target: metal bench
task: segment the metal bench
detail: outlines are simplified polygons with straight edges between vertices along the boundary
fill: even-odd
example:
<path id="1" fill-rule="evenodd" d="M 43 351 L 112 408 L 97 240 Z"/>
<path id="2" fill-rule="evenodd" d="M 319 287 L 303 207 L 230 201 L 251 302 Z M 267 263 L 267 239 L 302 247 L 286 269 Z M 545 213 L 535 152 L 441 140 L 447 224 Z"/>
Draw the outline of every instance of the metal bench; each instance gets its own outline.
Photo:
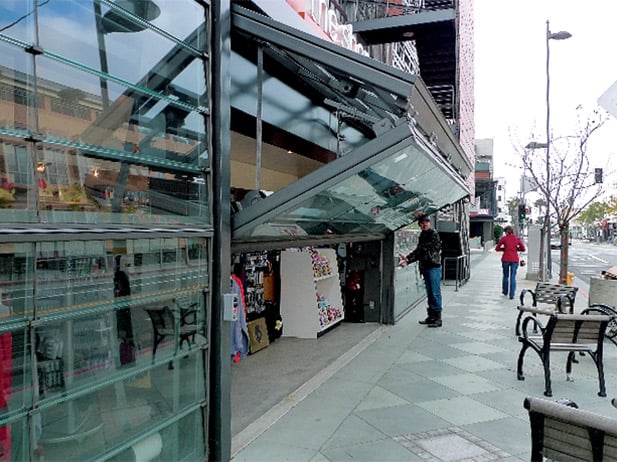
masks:
<path id="1" fill-rule="evenodd" d="M 614 306 L 597 303 L 598 304 L 593 304 L 581 311 L 581 314 L 605 314 L 611 316 L 611 320 L 609 324 L 605 333 L 605 337 L 617 346 L 617 311 Z"/>
<path id="2" fill-rule="evenodd" d="M 522 333 L 518 338 L 522 345 L 517 364 L 517 380 L 524 380 L 523 367 L 524 356 L 527 350 L 531 348 L 538 354 L 544 369 L 545 387 L 544 396 L 552 396 L 550 369 L 550 355 L 552 351 L 568 352 L 566 367 L 567 378 L 570 379 L 576 352 L 587 353 L 593 360 L 597 368 L 599 384 L 599 396 L 606 397 L 603 363 L 603 344 L 605 332 L 612 317 L 602 314 L 566 314 L 550 312 L 539 310 L 533 310 L 529 316 L 525 317 L 522 323 Z M 548 315 L 549 319 L 545 327 L 534 315 L 537 314 Z M 540 331 L 537 336 L 533 332 L 536 328 Z"/>
<path id="3" fill-rule="evenodd" d="M 174 355 L 177 351 L 179 346 L 180 350 L 184 341 L 189 345 L 189 351 L 198 331 L 198 326 L 195 321 L 196 311 L 194 307 L 180 311 L 180 313 L 176 313 L 167 306 L 157 308 L 144 308 L 148 315 L 151 321 L 153 329 L 153 345 L 152 362 L 154 362 L 155 357 L 158 346 L 165 337 L 169 336 L 175 339 Z"/>
<path id="4" fill-rule="evenodd" d="M 526 397 L 524 401 L 524 407 L 528 410 L 531 430 L 531 462 L 542 462 L 546 458 L 558 461 L 577 461 L 588 462 L 592 461 L 617 462 L 617 419 L 582 410 L 568 405 L 539 398 Z"/>
<path id="5" fill-rule="evenodd" d="M 554 284 L 550 283 L 541 282 L 536 285 L 535 290 L 527 289 L 523 289 L 520 294 L 520 304 L 518 307 L 519 312 L 516 321 L 515 332 L 516 336 L 520 336 L 520 331 L 521 319 L 525 313 L 534 312 L 526 308 L 536 309 L 541 308 L 553 311 L 564 311 L 565 300 L 569 305 L 568 311 L 572 314 L 574 310 L 575 299 L 578 291 L 578 287 Z M 525 305 L 526 295 L 532 296 L 531 305 Z M 544 307 L 541 305 L 549 305 Z"/>

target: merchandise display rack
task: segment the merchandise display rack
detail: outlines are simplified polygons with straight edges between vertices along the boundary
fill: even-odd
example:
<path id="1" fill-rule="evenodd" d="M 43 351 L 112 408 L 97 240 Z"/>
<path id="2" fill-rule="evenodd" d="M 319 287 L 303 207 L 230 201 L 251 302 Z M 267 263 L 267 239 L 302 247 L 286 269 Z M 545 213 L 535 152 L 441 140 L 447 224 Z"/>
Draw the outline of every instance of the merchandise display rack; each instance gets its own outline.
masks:
<path id="1" fill-rule="evenodd" d="M 336 254 L 333 249 L 304 249 L 302 250 L 286 250 L 281 253 L 281 314 L 285 328 L 283 332 L 284 336 L 303 338 L 315 338 L 341 321 L 344 315 Z"/>

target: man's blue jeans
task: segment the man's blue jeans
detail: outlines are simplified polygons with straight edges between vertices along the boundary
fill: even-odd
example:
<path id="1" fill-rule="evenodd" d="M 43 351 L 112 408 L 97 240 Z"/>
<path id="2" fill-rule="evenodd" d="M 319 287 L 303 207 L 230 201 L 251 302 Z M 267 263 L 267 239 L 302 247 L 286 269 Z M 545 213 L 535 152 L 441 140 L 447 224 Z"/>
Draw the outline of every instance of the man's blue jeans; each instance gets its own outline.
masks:
<path id="1" fill-rule="evenodd" d="M 428 300 L 428 308 L 440 312 L 442 311 L 442 303 L 441 286 L 442 270 L 441 266 L 436 268 L 431 268 L 423 271 L 422 275 L 424 279 Z"/>
<path id="2" fill-rule="evenodd" d="M 516 290 L 516 277 L 517 271 L 519 264 L 518 262 L 502 262 L 503 277 L 502 282 L 502 295 L 509 295 L 510 300 L 514 298 Z"/>

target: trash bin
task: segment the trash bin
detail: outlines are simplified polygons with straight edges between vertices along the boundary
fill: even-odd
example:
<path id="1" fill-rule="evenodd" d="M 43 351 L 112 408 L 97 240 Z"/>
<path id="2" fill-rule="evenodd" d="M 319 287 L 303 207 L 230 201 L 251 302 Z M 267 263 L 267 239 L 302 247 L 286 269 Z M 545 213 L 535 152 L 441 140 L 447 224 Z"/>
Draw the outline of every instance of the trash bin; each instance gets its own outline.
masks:
<path id="1" fill-rule="evenodd" d="M 575 274 L 571 272 L 568 272 L 567 275 L 567 285 L 570 286 L 573 284 L 573 281 Z"/>

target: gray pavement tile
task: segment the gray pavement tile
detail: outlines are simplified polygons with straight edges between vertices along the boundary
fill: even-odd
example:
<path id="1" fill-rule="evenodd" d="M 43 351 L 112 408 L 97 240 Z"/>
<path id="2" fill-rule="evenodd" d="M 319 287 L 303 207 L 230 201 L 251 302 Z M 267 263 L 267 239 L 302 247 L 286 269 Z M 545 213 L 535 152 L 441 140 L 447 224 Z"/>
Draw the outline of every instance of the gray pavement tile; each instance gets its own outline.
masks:
<path id="1" fill-rule="evenodd" d="M 311 458 L 309 462 L 330 462 L 328 458 L 326 458 L 323 454 L 319 453 L 317 453 Z"/>
<path id="2" fill-rule="evenodd" d="M 485 422 L 467 425 L 462 428 L 468 432 L 482 439 L 490 442 L 502 450 L 511 455 L 530 454 L 531 440 L 529 423 L 516 418 L 505 418 L 497 421 Z"/>
<path id="3" fill-rule="evenodd" d="M 411 403 L 433 399 L 445 399 L 460 395 L 460 393 L 447 386 L 441 385 L 428 378 L 421 378 L 421 380 L 410 383 L 399 381 L 382 382 L 382 387 Z"/>
<path id="4" fill-rule="evenodd" d="M 442 361 L 448 364 L 450 364 L 460 369 L 470 372 L 487 371 L 487 370 L 502 369 L 506 367 L 503 364 L 477 355 L 471 355 L 462 357 L 447 359 L 443 359 Z"/>
<path id="5" fill-rule="evenodd" d="M 506 334 L 499 331 L 494 332 L 490 331 L 482 331 L 475 329 L 471 329 L 468 331 L 462 332 L 458 335 L 467 339 L 472 339 L 478 341 L 490 341 L 495 340 L 502 341 L 506 338 Z"/>
<path id="6" fill-rule="evenodd" d="M 449 345 L 452 347 L 464 351 L 468 353 L 476 354 L 480 354 L 491 353 L 501 351 L 508 351 L 504 348 L 502 348 L 490 343 L 484 342 L 465 342 L 463 343 L 456 343 Z"/>
<path id="7" fill-rule="evenodd" d="M 512 389 L 483 392 L 474 394 L 471 397 L 475 400 L 482 402 L 486 405 L 501 411 L 508 415 L 527 418 L 528 412 L 523 406 L 524 399 L 529 395 L 521 391 L 510 388 Z"/>
<path id="8" fill-rule="evenodd" d="M 453 365 L 458 358 L 464 358 L 469 355 L 462 355 L 462 351 L 458 351 L 458 355 L 456 355 L 456 350 L 452 350 L 454 353 L 453 357 L 448 357 L 437 360 L 405 364 L 400 366 L 422 377 L 429 378 L 444 375 L 451 375 L 464 372 L 463 369 Z M 443 362 L 446 358 L 450 363 Z"/>
<path id="9" fill-rule="evenodd" d="M 344 447 L 339 447 L 324 449 L 320 452 L 331 462 L 345 461 L 364 462 L 415 462 L 425 460 L 418 457 L 408 450 L 396 442 L 390 439 Z"/>
<path id="10" fill-rule="evenodd" d="M 378 409 L 409 404 L 409 402 L 396 394 L 389 391 L 379 386 L 374 386 L 370 391 L 358 405 L 355 410 L 357 412 L 372 409 Z"/>
<path id="11" fill-rule="evenodd" d="M 457 426 L 481 422 L 498 420 L 509 416 L 506 414 L 469 397 L 456 397 L 448 399 L 442 399 L 416 403 L 416 405 L 441 418 Z"/>
<path id="12" fill-rule="evenodd" d="M 407 350 L 403 352 L 399 358 L 397 359 L 395 364 L 400 365 L 398 364 L 403 364 L 420 362 L 427 361 L 431 360 L 431 358 L 427 356 L 414 351 Z"/>
<path id="13" fill-rule="evenodd" d="M 355 412 L 356 415 L 389 436 L 396 436 L 409 433 L 413 433 L 426 431 L 444 427 L 449 425 L 448 422 L 434 414 L 414 405 L 399 406 Z"/>
<path id="14" fill-rule="evenodd" d="M 432 380 L 442 385 L 452 389 L 463 395 L 467 395 L 481 392 L 499 390 L 505 388 L 499 384 L 486 379 L 475 374 L 468 373 L 466 374 L 458 374 L 454 375 L 433 377 Z"/>
<path id="15" fill-rule="evenodd" d="M 259 438 L 252 443 L 233 457 L 232 460 L 235 462 L 303 462 L 312 460 L 316 453 L 315 449 L 306 448 L 294 445 L 288 444 L 283 440 L 273 442 Z"/>
<path id="16" fill-rule="evenodd" d="M 416 339 L 416 340 L 411 347 L 417 352 L 433 359 L 439 359 L 466 356 L 467 354 L 461 350 L 446 345 L 430 342 L 430 340 L 424 337 Z"/>
<path id="17" fill-rule="evenodd" d="M 389 437 L 355 415 L 352 414 L 346 419 L 342 423 L 321 448 L 321 452 L 325 449 L 331 449 L 337 447 L 348 447 L 361 444 L 388 439 Z"/>

